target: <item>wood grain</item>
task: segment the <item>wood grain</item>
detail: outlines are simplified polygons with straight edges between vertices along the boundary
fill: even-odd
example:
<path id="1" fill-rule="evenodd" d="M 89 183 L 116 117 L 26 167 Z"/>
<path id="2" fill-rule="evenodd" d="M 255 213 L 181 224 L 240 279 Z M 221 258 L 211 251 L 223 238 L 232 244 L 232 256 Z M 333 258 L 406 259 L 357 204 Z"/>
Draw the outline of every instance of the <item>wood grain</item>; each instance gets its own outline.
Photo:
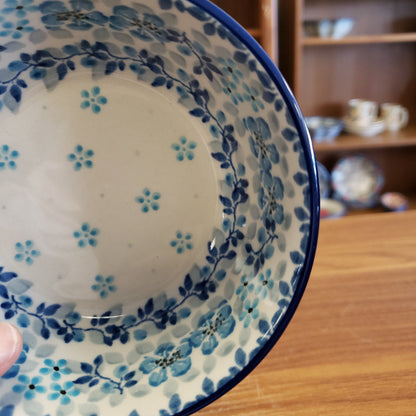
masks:
<path id="1" fill-rule="evenodd" d="M 311 277 L 303 299 L 291 323 L 275 347 L 256 369 L 236 387 L 218 400 L 199 412 L 199 416 L 319 416 L 416 416 L 416 210 L 398 214 L 378 214 L 322 221 L 316 259 Z"/>

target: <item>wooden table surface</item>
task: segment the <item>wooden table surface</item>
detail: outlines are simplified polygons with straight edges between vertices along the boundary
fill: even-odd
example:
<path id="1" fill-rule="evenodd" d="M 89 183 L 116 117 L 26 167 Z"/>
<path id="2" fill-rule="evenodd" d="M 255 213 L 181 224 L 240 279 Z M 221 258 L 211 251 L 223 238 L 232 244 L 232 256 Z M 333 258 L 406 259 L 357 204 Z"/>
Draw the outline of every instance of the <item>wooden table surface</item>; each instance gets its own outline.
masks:
<path id="1" fill-rule="evenodd" d="M 308 286 L 298 309 L 284 334 L 269 354 L 252 373 L 237 386 L 215 402 L 198 412 L 198 416 L 384 416 L 416 416 L 416 210 L 403 213 L 383 213 L 349 217 L 321 222 L 317 254 Z"/>

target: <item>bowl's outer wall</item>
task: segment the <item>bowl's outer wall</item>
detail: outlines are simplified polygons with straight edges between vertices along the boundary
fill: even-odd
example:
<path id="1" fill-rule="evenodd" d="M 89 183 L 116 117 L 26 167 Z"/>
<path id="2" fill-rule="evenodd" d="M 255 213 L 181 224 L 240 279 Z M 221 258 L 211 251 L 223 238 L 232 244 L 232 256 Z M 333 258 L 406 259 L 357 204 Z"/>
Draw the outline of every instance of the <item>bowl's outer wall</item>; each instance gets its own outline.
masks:
<path id="1" fill-rule="evenodd" d="M 206 11 L 227 27 L 230 31 L 242 41 L 259 61 L 275 84 L 283 98 L 292 117 L 302 143 L 308 170 L 309 179 L 311 207 L 310 230 L 310 237 L 304 263 L 294 295 L 288 308 L 275 331 L 257 354 L 242 371 L 235 376 L 233 380 L 227 383 L 211 395 L 177 414 L 177 416 L 188 416 L 216 400 L 238 384 L 242 380 L 260 363 L 276 343 L 283 333 L 295 313 L 306 287 L 312 267 L 316 251 L 319 228 L 320 212 L 319 184 L 315 157 L 311 140 L 304 118 L 292 92 L 278 69 L 271 59 L 254 38 L 236 21 L 217 6 L 207 0 L 187 0 Z"/>

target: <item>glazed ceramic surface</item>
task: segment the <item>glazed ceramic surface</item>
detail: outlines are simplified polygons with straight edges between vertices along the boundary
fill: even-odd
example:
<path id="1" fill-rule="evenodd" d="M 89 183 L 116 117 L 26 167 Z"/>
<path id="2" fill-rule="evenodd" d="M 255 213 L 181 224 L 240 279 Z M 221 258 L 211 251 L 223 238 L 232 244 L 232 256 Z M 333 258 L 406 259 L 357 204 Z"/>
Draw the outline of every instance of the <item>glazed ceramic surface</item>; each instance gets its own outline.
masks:
<path id="1" fill-rule="evenodd" d="M 20 328 L 25 343 L 19 360 L 0 380 L 0 415 L 96 415 L 145 416 L 190 414 L 236 385 L 264 356 L 280 336 L 294 312 L 305 287 L 314 256 L 319 216 L 317 179 L 311 145 L 298 108 L 281 77 L 258 45 L 232 20 L 206 1 L 162 0 L 126 1 L 54 0 L 0 0 L 0 230 L 0 316 Z"/>

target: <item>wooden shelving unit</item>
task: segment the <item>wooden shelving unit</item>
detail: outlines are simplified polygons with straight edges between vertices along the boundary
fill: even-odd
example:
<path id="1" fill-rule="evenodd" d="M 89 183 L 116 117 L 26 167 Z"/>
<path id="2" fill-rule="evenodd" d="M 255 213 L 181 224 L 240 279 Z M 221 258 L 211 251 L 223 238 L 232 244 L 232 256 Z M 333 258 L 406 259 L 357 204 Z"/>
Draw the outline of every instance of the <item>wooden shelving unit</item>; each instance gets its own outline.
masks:
<path id="1" fill-rule="evenodd" d="M 212 2 L 221 8 L 237 21 L 257 40 L 275 63 L 277 63 L 278 57 L 278 50 L 277 46 L 278 40 L 277 30 L 278 6 L 278 0 L 212 0 Z"/>
<path id="2" fill-rule="evenodd" d="M 307 46 L 337 45 L 353 45 L 358 44 L 395 43 L 416 42 L 416 33 L 391 33 L 393 34 L 373 35 L 348 36 L 340 39 L 323 38 L 315 37 L 304 37 L 301 41 L 302 45 Z"/>
<path id="3" fill-rule="evenodd" d="M 398 102 L 409 110 L 409 126 L 397 133 L 385 132 L 373 137 L 362 137 L 344 133 L 332 143 L 314 143 L 316 158 L 330 170 L 341 157 L 361 153 L 377 162 L 383 170 L 386 179 L 383 191 L 399 191 L 410 197 L 410 208 L 416 208 L 416 12 L 416 1 L 410 0 L 279 0 L 279 68 L 292 89 L 304 115 L 309 116 L 315 115 L 341 117 L 346 115 L 348 99 L 361 98 L 379 102 Z M 341 39 L 306 37 L 303 30 L 303 21 L 312 19 L 350 17 L 355 19 L 355 26 L 349 35 Z"/>

